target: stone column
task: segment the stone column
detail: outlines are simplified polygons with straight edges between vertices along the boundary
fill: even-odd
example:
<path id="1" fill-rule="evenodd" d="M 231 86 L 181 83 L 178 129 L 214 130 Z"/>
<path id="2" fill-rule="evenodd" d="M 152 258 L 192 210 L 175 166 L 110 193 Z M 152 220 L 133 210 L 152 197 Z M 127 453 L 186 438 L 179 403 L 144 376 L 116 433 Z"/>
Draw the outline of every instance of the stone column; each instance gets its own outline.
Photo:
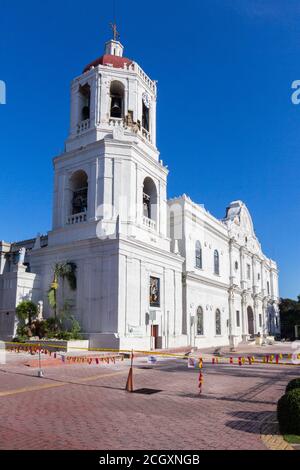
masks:
<path id="1" fill-rule="evenodd" d="M 230 277 L 230 284 L 232 287 L 233 283 L 233 266 L 232 251 L 234 240 L 235 239 L 230 239 L 229 242 L 229 259 Z"/>
<path id="2" fill-rule="evenodd" d="M 261 290 L 263 295 L 265 295 L 264 280 L 264 261 L 261 261 Z"/>
<path id="3" fill-rule="evenodd" d="M 101 121 L 101 95 L 102 79 L 102 75 L 100 74 L 97 75 L 96 84 L 96 126 L 99 126 Z"/>
<path id="4" fill-rule="evenodd" d="M 254 334 L 257 334 L 258 330 L 258 301 L 256 297 L 255 296 L 253 305 L 254 309 Z"/>
<path id="5" fill-rule="evenodd" d="M 246 342 L 248 337 L 248 328 L 246 315 L 247 313 L 247 308 L 246 310 L 247 304 L 247 293 L 245 292 L 242 293 L 241 305 L 242 327 L 242 336 L 243 342 Z"/>
<path id="6" fill-rule="evenodd" d="M 231 351 L 234 351 L 237 345 L 236 325 L 235 316 L 234 300 L 235 300 L 234 292 L 233 288 L 229 288 L 229 298 L 228 296 L 229 303 L 229 342 Z"/>
<path id="7" fill-rule="evenodd" d="M 233 274 L 233 266 L 232 251 L 234 240 L 232 237 L 229 241 L 229 266 L 230 270 L 229 275 L 230 276 L 229 281 L 230 286 L 229 293 L 228 301 L 229 307 L 229 339 L 231 347 L 234 348 L 234 341 L 233 336 L 236 332 L 235 318 L 234 311 L 234 292 L 233 287 L 234 283 Z"/>
<path id="8" fill-rule="evenodd" d="M 241 281 L 241 285 L 242 289 L 244 289 L 245 273 L 245 264 L 244 255 L 244 247 L 241 247 L 240 250 L 240 269 Z"/>
<path id="9" fill-rule="evenodd" d="M 142 170 L 138 167 L 137 168 L 136 191 L 136 221 L 137 225 L 142 223 L 143 213 L 143 174 Z"/>
<path id="10" fill-rule="evenodd" d="M 255 295 L 257 292 L 257 288 L 256 275 L 255 277 L 256 271 L 255 273 L 256 258 L 254 254 L 252 257 L 252 286 L 253 294 Z"/>
<path id="11" fill-rule="evenodd" d="M 77 133 L 77 126 L 80 120 L 79 117 L 79 85 L 77 81 L 76 81 L 72 84 L 71 93 L 71 102 L 70 123 L 70 131 L 71 135 L 75 136 Z"/>
<path id="12" fill-rule="evenodd" d="M 62 227 L 66 225 L 68 217 L 69 216 L 71 215 L 71 211 L 72 191 L 70 185 L 70 176 L 72 175 L 66 174 L 62 175 L 60 175 L 59 180 L 59 186 L 58 195 L 62 194 L 61 207 L 60 206 L 61 213 L 60 220 L 60 224 Z"/>
<path id="13" fill-rule="evenodd" d="M 98 202 L 97 201 L 97 189 L 98 181 L 98 162 L 96 159 L 91 165 L 89 169 L 88 182 L 88 205 L 87 216 L 89 220 L 96 220 Z"/>
<path id="14" fill-rule="evenodd" d="M 113 213 L 112 215 L 115 220 L 120 214 L 121 216 L 121 209 L 120 204 L 122 196 L 122 159 L 115 158 L 114 161 L 113 172 L 114 170 L 113 181 Z M 120 220 L 121 222 L 121 218 L 120 216 Z"/>
<path id="15" fill-rule="evenodd" d="M 266 335 L 268 334 L 268 314 L 267 310 L 268 306 L 268 301 L 266 297 L 263 299 L 262 306 L 262 315 L 263 319 L 262 320 L 263 330 L 263 334 Z"/>
<path id="16" fill-rule="evenodd" d="M 152 99 L 152 104 L 150 109 L 151 117 L 150 115 L 151 122 L 151 126 L 150 130 L 151 134 L 151 140 L 153 145 L 156 146 L 156 108 L 157 104 L 156 101 L 156 97 L 153 101 Z"/>

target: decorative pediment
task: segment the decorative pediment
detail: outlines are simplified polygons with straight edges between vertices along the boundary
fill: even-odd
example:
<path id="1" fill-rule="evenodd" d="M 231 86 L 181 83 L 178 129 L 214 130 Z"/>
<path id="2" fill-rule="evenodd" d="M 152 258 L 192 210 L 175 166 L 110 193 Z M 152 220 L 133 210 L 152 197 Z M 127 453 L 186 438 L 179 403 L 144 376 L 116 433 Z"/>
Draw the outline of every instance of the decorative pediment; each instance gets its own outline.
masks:
<path id="1" fill-rule="evenodd" d="M 253 222 L 251 216 L 247 207 L 243 202 L 238 200 L 239 201 L 233 201 L 226 210 L 226 214 L 225 219 L 222 221 L 227 225 L 230 237 L 235 239 L 239 244 L 247 246 L 251 252 L 256 253 L 261 253 L 261 248 L 254 231 Z"/>

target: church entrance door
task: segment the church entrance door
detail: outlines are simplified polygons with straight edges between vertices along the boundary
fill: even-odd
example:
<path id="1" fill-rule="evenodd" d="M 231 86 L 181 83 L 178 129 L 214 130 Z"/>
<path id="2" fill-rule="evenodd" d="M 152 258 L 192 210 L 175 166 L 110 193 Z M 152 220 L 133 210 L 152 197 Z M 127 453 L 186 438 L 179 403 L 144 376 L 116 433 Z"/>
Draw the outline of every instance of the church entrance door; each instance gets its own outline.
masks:
<path id="1" fill-rule="evenodd" d="M 158 349 L 160 345 L 159 344 L 159 326 L 157 325 L 152 325 L 151 330 L 151 335 L 153 339 L 153 345 L 154 349 Z"/>
<path id="2" fill-rule="evenodd" d="M 249 305 L 247 309 L 248 323 L 248 333 L 253 336 L 254 334 L 254 316 L 252 308 Z"/>

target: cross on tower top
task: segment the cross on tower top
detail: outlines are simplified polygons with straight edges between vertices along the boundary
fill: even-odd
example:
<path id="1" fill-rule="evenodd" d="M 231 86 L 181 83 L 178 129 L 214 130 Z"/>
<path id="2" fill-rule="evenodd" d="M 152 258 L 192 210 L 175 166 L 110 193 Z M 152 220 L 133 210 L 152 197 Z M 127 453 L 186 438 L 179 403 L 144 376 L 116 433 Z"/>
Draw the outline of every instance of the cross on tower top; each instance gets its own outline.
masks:
<path id="1" fill-rule="evenodd" d="M 113 37 L 114 41 L 118 41 L 118 40 L 120 37 L 120 35 L 117 29 L 117 26 L 115 22 L 114 23 L 110 23 L 110 26 L 113 32 Z"/>

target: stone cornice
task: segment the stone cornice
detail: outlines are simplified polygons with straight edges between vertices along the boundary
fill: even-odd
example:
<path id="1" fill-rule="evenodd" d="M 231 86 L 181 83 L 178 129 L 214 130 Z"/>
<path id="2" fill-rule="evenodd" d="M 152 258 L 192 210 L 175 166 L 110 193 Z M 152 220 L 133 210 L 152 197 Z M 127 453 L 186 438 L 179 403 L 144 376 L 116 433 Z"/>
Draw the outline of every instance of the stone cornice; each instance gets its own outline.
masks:
<path id="1" fill-rule="evenodd" d="M 182 273 L 185 277 L 186 281 L 192 280 L 191 281 L 201 282 L 201 284 L 204 284 L 213 287 L 217 287 L 228 291 L 229 287 L 229 284 L 219 281 L 211 279 L 205 277 L 189 271 Z"/>
<path id="2" fill-rule="evenodd" d="M 105 148 L 113 148 L 117 147 L 126 149 L 131 151 L 132 149 L 144 160 L 151 165 L 154 165 L 158 170 L 163 172 L 167 176 L 169 172 L 168 168 L 162 165 L 159 160 L 157 160 L 150 156 L 140 147 L 136 141 L 131 140 L 127 140 L 117 141 L 113 139 L 106 136 L 102 139 L 86 145 L 64 153 L 53 158 L 54 164 L 65 161 L 72 160 L 78 156 L 82 157 L 83 152 L 92 152 L 97 150 L 102 152 L 96 157 L 105 156 Z M 120 158 L 135 159 L 134 155 L 117 155 L 116 158 Z M 95 154 L 86 155 L 86 162 L 95 159 Z M 159 152 L 153 148 L 153 152 L 159 157 Z M 109 155 L 110 158 L 114 158 L 114 155 Z"/>

